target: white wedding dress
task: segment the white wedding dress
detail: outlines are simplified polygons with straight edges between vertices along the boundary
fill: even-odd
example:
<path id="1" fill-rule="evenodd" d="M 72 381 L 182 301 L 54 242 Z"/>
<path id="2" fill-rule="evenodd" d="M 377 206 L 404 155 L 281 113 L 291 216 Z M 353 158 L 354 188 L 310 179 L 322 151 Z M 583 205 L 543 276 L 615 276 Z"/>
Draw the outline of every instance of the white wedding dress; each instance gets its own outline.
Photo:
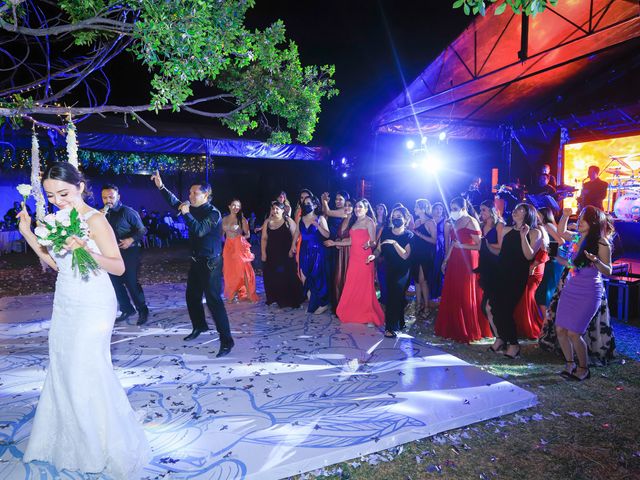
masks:
<path id="1" fill-rule="evenodd" d="M 150 448 L 143 430 L 130 405 L 125 392 L 113 370 L 110 349 L 110 343 L 117 307 L 116 296 L 107 273 L 101 269 L 84 280 L 72 266 L 72 254 L 60 256 L 50 252 L 58 267 L 49 340 L 49 366 L 39 401 L 28 445 L 23 458 L 24 463 L 36 460 L 52 463 L 59 471 L 63 469 L 88 473 L 103 473 L 109 477 L 126 480 L 134 479 L 150 459 Z M 93 240 L 89 240 L 88 248 L 100 252 Z M 85 220 L 98 211 L 92 210 L 84 216 Z"/>

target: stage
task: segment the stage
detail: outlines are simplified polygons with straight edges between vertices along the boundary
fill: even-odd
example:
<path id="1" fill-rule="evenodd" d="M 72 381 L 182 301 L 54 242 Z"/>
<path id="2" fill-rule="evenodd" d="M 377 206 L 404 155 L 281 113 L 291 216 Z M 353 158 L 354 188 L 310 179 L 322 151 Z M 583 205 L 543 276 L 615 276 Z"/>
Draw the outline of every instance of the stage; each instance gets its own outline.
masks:
<path id="1" fill-rule="evenodd" d="M 342 324 L 334 317 L 309 315 L 302 310 L 283 311 L 260 304 L 230 304 L 229 311 L 236 346 L 229 357 L 215 359 L 218 343 L 214 330 L 187 344 L 182 339 L 191 329 L 184 301 L 184 285 L 165 284 L 145 287 L 152 314 L 147 326 L 118 325 L 112 339 L 112 353 L 116 371 L 135 411 L 139 413 L 155 456 L 145 470 L 143 478 L 200 479 L 278 479 L 375 452 L 440 432 L 534 406 L 537 396 L 408 335 L 386 340 L 377 329 L 355 324 Z M 83 478 L 80 474 L 57 472 L 53 466 L 39 462 L 26 465 L 21 462 L 47 364 L 47 341 L 52 295 L 0 298 L 0 477 L 4 480 Z"/>

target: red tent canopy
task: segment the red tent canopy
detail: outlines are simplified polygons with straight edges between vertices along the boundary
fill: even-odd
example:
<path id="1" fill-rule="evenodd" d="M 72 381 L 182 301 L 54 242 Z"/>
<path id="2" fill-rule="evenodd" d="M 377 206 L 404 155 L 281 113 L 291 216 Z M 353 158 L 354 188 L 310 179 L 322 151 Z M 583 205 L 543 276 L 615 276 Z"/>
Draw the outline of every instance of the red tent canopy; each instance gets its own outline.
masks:
<path id="1" fill-rule="evenodd" d="M 624 57 L 637 57 L 640 50 L 640 5 L 637 0 L 559 0 L 557 7 L 549 7 L 544 13 L 528 18 L 508 11 L 498 16 L 494 15 L 495 5 L 488 9 L 485 17 L 476 17 L 468 28 L 440 54 L 404 91 L 382 110 L 372 123 L 376 132 L 418 135 L 427 135 L 446 130 L 448 135 L 469 138 L 498 138 L 499 126 L 521 121 L 547 99 L 552 98 L 572 83 L 590 76 Z M 634 95 L 637 102 L 639 97 L 637 89 Z"/>

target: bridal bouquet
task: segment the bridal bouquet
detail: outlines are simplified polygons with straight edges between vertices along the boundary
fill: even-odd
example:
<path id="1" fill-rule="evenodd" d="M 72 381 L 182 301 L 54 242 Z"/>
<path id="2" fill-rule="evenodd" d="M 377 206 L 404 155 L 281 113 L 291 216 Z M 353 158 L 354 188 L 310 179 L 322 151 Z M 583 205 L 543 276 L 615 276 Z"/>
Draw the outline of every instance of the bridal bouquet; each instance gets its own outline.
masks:
<path id="1" fill-rule="evenodd" d="M 34 232 L 40 245 L 52 247 L 53 252 L 59 255 L 64 255 L 67 253 L 66 244 L 67 239 L 73 236 L 88 240 L 89 231 L 87 223 L 81 219 L 77 210 L 74 208 L 70 210 L 66 209 L 57 211 L 55 214 L 49 214 L 44 217 L 44 221 L 37 227 Z M 82 277 L 86 277 L 91 273 L 99 269 L 99 266 L 96 261 L 85 248 L 79 247 L 72 251 L 72 268 L 76 268 Z"/>

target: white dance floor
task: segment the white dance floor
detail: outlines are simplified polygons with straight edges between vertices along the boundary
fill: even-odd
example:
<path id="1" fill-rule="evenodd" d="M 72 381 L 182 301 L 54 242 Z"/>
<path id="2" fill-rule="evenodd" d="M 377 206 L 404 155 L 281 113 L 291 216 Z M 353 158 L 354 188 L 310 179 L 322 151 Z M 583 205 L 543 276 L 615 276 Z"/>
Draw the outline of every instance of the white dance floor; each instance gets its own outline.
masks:
<path id="1" fill-rule="evenodd" d="M 157 285 L 145 289 L 152 312 L 149 323 L 142 328 L 118 324 L 111 343 L 115 368 L 135 410 L 140 413 L 155 456 L 145 470 L 143 478 L 198 479 L 279 479 L 364 455 L 441 432 L 535 405 L 536 396 L 413 338 L 383 339 L 380 331 L 361 325 L 340 323 L 335 317 L 307 315 L 303 310 L 283 311 L 262 305 L 236 304 L 228 307 L 236 346 L 228 357 L 215 359 L 218 345 L 215 329 L 188 343 L 181 339 L 192 330 L 184 304 L 184 285 Z M 57 472 L 53 466 L 41 463 L 22 464 L 21 459 L 26 446 L 47 362 L 47 341 L 52 295 L 0 298 L 0 480 L 47 479 L 79 479 L 83 476 L 70 472 Z M 79 325 L 92 320 L 79 318 Z"/>

